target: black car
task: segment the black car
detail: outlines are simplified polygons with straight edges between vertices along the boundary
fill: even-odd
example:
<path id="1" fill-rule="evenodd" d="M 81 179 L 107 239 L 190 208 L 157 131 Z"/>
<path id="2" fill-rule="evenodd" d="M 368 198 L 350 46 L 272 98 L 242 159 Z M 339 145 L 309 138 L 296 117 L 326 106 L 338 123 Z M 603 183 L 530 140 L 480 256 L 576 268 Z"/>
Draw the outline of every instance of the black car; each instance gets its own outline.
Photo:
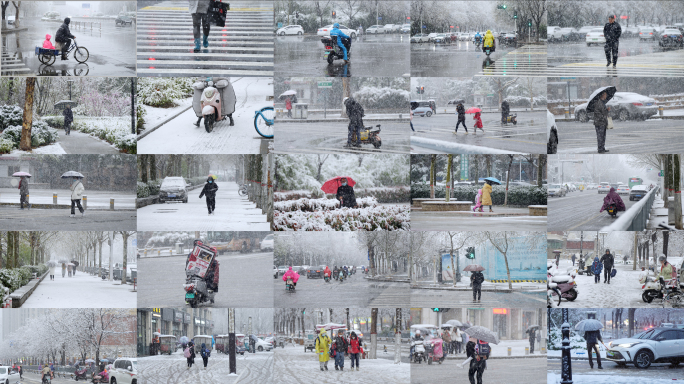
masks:
<path id="1" fill-rule="evenodd" d="M 325 266 L 312 266 L 307 269 L 306 274 L 307 278 L 323 278 L 324 274 Z"/>
<path id="2" fill-rule="evenodd" d="M 188 201 L 187 185 L 183 177 L 165 177 L 161 184 L 158 198 L 160 203 L 164 203 L 168 201 L 179 201 L 185 203 L 189 202 Z"/>
<path id="3" fill-rule="evenodd" d="M 661 33 L 659 41 L 659 46 L 665 48 L 684 48 L 684 38 L 682 32 L 678 29 L 673 28 L 671 29 L 666 29 Z"/>
<path id="4" fill-rule="evenodd" d="M 116 17 L 115 24 L 118 26 L 122 26 L 131 25 L 133 24 L 133 20 L 130 16 L 124 15 L 120 15 Z"/>

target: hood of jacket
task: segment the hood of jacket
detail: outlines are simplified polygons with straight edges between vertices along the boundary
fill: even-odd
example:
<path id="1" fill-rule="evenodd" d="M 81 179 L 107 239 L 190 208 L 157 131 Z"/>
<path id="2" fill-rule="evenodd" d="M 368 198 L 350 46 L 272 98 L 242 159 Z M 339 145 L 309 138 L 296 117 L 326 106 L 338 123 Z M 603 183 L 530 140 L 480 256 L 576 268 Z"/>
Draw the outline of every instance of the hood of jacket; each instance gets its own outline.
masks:
<path id="1" fill-rule="evenodd" d="M 50 40 L 52 36 L 50 34 L 46 34 L 45 37 L 46 40 Z"/>
<path id="2" fill-rule="evenodd" d="M 64 24 L 69 25 L 70 23 L 70 18 L 68 17 L 64 19 Z"/>

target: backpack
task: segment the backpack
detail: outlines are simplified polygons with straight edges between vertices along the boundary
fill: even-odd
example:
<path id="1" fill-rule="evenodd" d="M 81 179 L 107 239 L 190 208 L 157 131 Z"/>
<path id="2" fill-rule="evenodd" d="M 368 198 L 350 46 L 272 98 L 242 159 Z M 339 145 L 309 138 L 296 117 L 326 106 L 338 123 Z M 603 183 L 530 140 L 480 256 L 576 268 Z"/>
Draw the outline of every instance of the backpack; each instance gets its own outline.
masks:
<path id="1" fill-rule="evenodd" d="M 185 359 L 186 358 L 190 358 L 191 354 L 190 352 L 190 348 L 188 347 L 187 346 L 184 352 Z"/>
<path id="2" fill-rule="evenodd" d="M 201 356 L 205 358 L 211 357 L 210 356 L 210 352 L 207 348 L 203 348 L 201 352 Z"/>
<path id="3" fill-rule="evenodd" d="M 478 343 L 478 356 L 483 357 L 489 355 L 490 351 L 491 353 L 491 348 L 489 344 L 485 342 L 486 343 Z"/>

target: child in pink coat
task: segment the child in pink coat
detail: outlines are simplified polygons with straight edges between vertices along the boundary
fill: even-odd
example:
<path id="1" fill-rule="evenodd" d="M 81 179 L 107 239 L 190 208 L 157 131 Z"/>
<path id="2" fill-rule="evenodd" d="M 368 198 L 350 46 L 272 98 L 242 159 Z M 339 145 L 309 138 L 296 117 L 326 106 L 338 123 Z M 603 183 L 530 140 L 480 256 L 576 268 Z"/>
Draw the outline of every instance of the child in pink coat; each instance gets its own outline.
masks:
<path id="1" fill-rule="evenodd" d="M 475 133 L 477 128 L 480 128 L 483 132 L 483 124 L 481 118 L 481 114 L 480 112 L 476 112 L 473 117 L 475 121 L 474 132 L 472 133 Z"/>
<path id="2" fill-rule="evenodd" d="M 56 49 L 52 44 L 50 40 L 52 36 L 50 34 L 46 34 L 45 38 L 46 38 L 43 44 L 43 48 L 48 49 Z"/>
<path id="3" fill-rule="evenodd" d="M 479 189 L 477 194 L 476 197 L 476 204 L 473 208 L 473 212 L 475 212 L 478 208 L 481 213 L 482 211 L 482 206 L 481 201 L 482 193 L 482 189 Z"/>

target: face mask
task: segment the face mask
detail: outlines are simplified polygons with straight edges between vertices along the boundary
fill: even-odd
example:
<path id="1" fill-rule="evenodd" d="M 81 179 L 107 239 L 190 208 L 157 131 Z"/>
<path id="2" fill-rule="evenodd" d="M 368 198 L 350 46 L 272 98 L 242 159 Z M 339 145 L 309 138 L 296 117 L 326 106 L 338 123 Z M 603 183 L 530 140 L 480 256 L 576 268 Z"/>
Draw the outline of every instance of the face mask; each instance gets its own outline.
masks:
<path id="1" fill-rule="evenodd" d="M 212 183 L 214 181 L 210 180 L 209 179 L 209 183 Z"/>
<path id="2" fill-rule="evenodd" d="M 345 182 L 341 184 L 343 185 L 341 186 L 347 186 L 347 183 Z"/>

